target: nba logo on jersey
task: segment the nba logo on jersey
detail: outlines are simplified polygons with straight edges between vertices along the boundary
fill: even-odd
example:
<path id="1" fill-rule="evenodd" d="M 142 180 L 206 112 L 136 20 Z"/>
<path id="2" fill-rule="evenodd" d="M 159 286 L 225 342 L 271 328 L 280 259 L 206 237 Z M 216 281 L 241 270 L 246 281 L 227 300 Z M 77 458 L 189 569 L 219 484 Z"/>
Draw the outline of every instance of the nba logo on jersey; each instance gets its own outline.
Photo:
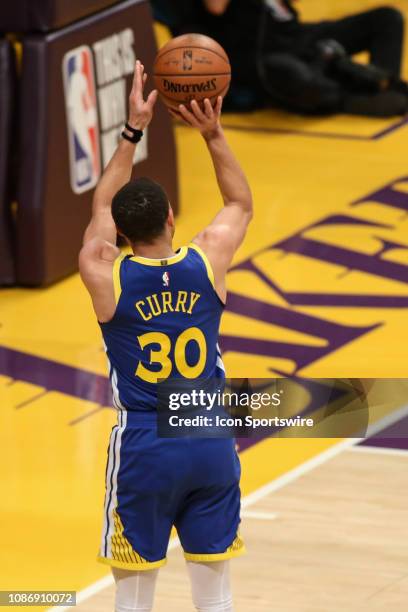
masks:
<path id="1" fill-rule="evenodd" d="M 93 57 L 90 47 L 84 45 L 68 52 L 63 58 L 63 72 L 68 129 L 71 186 L 73 191 L 78 194 L 93 188 L 99 179 L 101 170 L 99 132 Z"/>
<path id="2" fill-rule="evenodd" d="M 166 272 L 162 275 L 163 285 L 163 286 L 168 287 L 170 283 L 170 278 L 168 272 Z"/>

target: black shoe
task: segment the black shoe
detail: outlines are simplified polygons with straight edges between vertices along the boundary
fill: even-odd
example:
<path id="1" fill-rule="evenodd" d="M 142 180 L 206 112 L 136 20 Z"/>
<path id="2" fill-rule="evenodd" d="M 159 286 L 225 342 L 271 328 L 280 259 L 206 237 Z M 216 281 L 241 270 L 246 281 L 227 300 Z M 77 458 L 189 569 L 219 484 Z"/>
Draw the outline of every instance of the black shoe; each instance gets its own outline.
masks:
<path id="1" fill-rule="evenodd" d="M 360 115 L 370 117 L 389 117 L 397 115 L 405 115 L 408 111 L 408 95 L 394 91 L 386 91 L 371 95 L 348 94 L 345 99 L 343 111 L 348 114 Z"/>

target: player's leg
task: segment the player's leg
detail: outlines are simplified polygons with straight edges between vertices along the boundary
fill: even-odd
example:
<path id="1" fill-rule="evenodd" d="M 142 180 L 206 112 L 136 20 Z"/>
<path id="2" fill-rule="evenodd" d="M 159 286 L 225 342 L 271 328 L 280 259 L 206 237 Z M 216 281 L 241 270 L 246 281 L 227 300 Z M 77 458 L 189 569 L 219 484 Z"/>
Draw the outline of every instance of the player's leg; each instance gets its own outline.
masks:
<path id="1" fill-rule="evenodd" d="M 350 55 L 365 51 L 369 51 L 371 63 L 385 70 L 390 74 L 396 77 L 400 76 L 403 47 L 404 27 L 403 15 L 396 9 L 389 7 L 380 7 L 367 11 L 346 17 L 342 19 L 313 24 L 304 24 L 304 38 L 310 42 L 325 39 L 334 39 L 340 43 Z"/>
<path id="2" fill-rule="evenodd" d="M 194 603 L 198 611 L 227 612 L 232 611 L 232 602 L 229 575 L 229 560 L 242 554 L 245 550 L 243 542 L 238 532 L 240 521 L 240 463 L 235 448 L 234 440 L 220 439 L 196 439 L 190 449 L 189 459 L 194 478 L 191 483 L 192 488 L 183 500 L 176 518 L 175 523 L 187 563 L 191 580 Z"/>
<path id="3" fill-rule="evenodd" d="M 338 112 L 342 109 L 343 99 L 341 86 L 333 80 L 325 76 L 311 65 L 293 55 L 285 53 L 271 53 L 264 56 L 262 68 L 263 83 L 271 98 L 272 102 L 292 111 L 310 113 L 331 113 Z"/>
<path id="4" fill-rule="evenodd" d="M 156 583 L 159 569 L 155 569 L 147 571 L 132 571 L 115 568 L 113 566 L 112 571 L 115 581 L 116 586 L 115 603 L 115 612 L 148 612 L 152 611 Z"/>
<path id="5" fill-rule="evenodd" d="M 211 563 L 204 563 L 187 561 L 187 566 L 190 578 L 193 602 L 197 611 L 202 612 L 233 612 L 231 588 L 230 583 L 230 561 L 225 560 Z"/>

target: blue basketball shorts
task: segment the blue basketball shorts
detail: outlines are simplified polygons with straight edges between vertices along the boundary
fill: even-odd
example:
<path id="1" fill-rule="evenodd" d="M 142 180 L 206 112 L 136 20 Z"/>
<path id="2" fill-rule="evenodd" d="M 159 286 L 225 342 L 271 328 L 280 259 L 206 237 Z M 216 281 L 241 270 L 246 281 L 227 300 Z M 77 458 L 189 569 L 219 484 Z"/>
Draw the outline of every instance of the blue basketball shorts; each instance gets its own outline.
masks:
<path id="1" fill-rule="evenodd" d="M 117 424 L 111 431 L 106 476 L 106 489 L 101 547 L 98 560 L 111 566 L 133 570 L 148 570 L 164 565 L 171 531 L 175 527 L 187 560 L 201 562 L 218 561 L 238 556 L 244 552 L 244 544 L 238 533 L 240 518 L 240 463 L 233 439 L 161 438 L 157 437 L 157 425 L 154 413 L 141 415 L 120 410 Z"/>

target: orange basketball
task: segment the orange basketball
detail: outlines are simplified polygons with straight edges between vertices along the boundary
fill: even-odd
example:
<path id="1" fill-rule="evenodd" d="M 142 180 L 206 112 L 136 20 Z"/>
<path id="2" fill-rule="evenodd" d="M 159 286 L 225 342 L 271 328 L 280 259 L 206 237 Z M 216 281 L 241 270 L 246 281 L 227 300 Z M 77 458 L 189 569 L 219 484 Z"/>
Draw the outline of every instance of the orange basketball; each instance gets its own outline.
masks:
<path id="1" fill-rule="evenodd" d="M 215 40 L 200 34 L 187 34 L 175 38 L 170 41 L 159 50 L 154 65 L 154 74 L 155 84 L 164 103 L 170 108 L 177 111 L 179 103 L 187 105 L 194 99 L 200 103 L 207 97 L 214 106 L 218 95 L 225 96 L 228 90 L 231 78 L 231 69 L 228 57 L 223 48 Z"/>

